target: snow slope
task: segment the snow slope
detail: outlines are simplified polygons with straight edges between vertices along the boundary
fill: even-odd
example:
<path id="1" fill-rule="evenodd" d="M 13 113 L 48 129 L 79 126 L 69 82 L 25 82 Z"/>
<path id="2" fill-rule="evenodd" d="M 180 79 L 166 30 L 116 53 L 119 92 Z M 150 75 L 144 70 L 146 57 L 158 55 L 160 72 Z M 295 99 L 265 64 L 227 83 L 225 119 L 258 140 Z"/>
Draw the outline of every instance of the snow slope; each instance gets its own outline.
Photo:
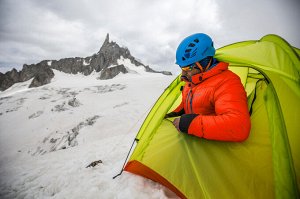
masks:
<path id="1" fill-rule="evenodd" d="M 89 76 L 85 76 L 81 74 L 71 75 L 55 71 L 55 76 L 50 84 L 36 88 L 28 88 L 30 81 L 17 84 L 5 91 L 0 93 L 0 179 L 0 198 L 101 198 L 176 198 L 175 195 L 160 185 L 144 178 L 125 172 L 113 181 L 112 177 L 119 173 L 123 164 L 128 151 L 135 136 L 144 119 L 152 106 L 163 91 L 175 77 L 149 73 L 141 73 L 138 68 L 137 73 L 121 74 L 111 80 L 97 80 L 99 74 L 95 73 Z M 98 166 L 86 168 L 90 163 L 97 160 L 103 161 Z"/>

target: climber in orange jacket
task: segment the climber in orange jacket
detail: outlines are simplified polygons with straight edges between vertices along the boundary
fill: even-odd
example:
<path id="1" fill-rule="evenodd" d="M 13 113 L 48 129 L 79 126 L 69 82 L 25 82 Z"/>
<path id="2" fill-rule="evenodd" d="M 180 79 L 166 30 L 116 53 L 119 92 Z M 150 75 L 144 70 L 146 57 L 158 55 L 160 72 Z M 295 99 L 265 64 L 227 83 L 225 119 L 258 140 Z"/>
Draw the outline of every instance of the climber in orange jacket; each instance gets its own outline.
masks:
<path id="1" fill-rule="evenodd" d="M 182 71 L 181 79 L 186 82 L 182 92 L 182 103 L 173 111 L 165 116 L 168 117 L 180 116 L 173 121 L 174 126 L 181 132 L 211 140 L 228 141 L 244 141 L 248 137 L 250 130 L 250 117 L 247 106 L 247 98 L 246 93 L 239 77 L 228 69 L 228 63 L 220 62 L 214 58 L 215 52 L 212 40 L 208 35 L 201 33 L 196 33 L 184 39 L 177 48 L 176 57 L 176 63 L 181 67 Z"/>

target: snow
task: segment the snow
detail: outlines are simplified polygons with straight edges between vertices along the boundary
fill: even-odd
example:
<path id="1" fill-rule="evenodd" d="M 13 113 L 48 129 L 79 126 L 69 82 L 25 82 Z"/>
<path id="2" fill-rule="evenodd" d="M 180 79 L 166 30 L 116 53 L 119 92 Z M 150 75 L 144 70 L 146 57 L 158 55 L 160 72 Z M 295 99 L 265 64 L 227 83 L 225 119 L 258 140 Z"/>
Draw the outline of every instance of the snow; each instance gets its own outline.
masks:
<path id="1" fill-rule="evenodd" d="M 112 65 L 107 68 L 109 68 L 116 67 L 114 66 L 120 65 L 124 65 L 127 70 L 129 74 L 133 74 L 137 75 L 136 74 L 140 75 L 149 76 L 149 75 L 152 76 L 153 74 L 148 72 L 147 73 L 144 67 L 145 66 L 139 65 L 141 66 L 137 66 L 132 63 L 130 59 L 126 58 L 125 59 L 122 55 L 117 61 L 118 64 L 116 65 Z M 120 75 L 122 75 L 121 73 Z"/>
<path id="2" fill-rule="evenodd" d="M 83 65 L 86 66 L 90 65 L 91 57 L 88 62 L 84 59 L 83 61 Z"/>
<path id="3" fill-rule="evenodd" d="M 0 93 L 0 192 L 0 198 L 116 198 L 177 198 L 174 194 L 162 186 L 152 181 L 130 173 L 125 172 L 115 179 L 111 179 L 120 172 L 127 154 L 138 130 L 147 114 L 160 95 L 175 77 L 160 74 L 143 72 L 143 67 L 131 66 L 127 59 L 120 59 L 120 63 L 125 63 L 132 73 L 119 75 L 115 78 L 110 80 L 98 80 L 99 74 L 95 72 L 88 76 L 80 74 L 72 75 L 59 72 L 54 70 L 55 75 L 50 84 L 36 88 L 27 88 L 31 81 L 16 84 L 7 90 Z M 91 163 L 98 160 L 103 161 L 96 166 L 85 168 Z"/>
<path id="4" fill-rule="evenodd" d="M 47 61 L 47 65 L 50 66 L 52 65 L 52 61 L 50 60 L 51 61 Z"/>
<path id="5" fill-rule="evenodd" d="M 1 92 L 0 95 L 0 97 L 7 97 L 13 95 L 17 93 L 22 93 L 22 92 L 30 90 L 30 88 L 28 88 L 30 84 L 33 79 L 33 78 L 29 80 L 22 83 L 15 84 L 7 89 L 7 90 L 4 91 L 6 92 Z"/>

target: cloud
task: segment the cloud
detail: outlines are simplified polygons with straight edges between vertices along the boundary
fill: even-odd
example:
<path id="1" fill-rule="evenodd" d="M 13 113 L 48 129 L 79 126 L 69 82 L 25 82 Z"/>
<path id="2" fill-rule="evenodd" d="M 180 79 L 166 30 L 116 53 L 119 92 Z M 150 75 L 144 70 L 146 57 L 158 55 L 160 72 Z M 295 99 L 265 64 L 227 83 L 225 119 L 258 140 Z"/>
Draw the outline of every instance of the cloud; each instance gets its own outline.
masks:
<path id="1" fill-rule="evenodd" d="M 297 21 L 300 17 L 300 3 L 298 3 L 294 0 L 284 1 L 286 0 L 267 0 L 263 1 L 255 0 L 249 0 L 237 1 L 223 0 L 219 2 L 219 6 L 227 9 L 221 13 L 223 27 L 222 32 L 216 35 L 219 46 L 221 46 L 238 41 L 249 40 L 256 40 L 267 34 L 277 34 L 289 41 L 293 45 L 300 47 L 300 37 L 297 37 L 299 26 Z"/>
<path id="2" fill-rule="evenodd" d="M 0 44 L 0 59 L 2 63 L 10 63 L 8 62 L 19 64 L 41 61 L 43 59 L 52 59 L 81 54 L 90 47 L 90 43 L 85 41 L 89 40 L 90 34 L 86 34 L 84 24 L 74 21 L 69 21 L 58 16 L 50 10 L 43 10 L 31 2 L 25 1 L 17 5 L 13 4 L 11 0 L 6 6 L 8 7 L 8 12 L 1 21 Z"/>
<path id="3" fill-rule="evenodd" d="M 107 33 L 110 33 L 110 38 L 120 44 L 129 48 L 132 54 L 146 64 L 169 68 L 174 67 L 175 53 L 177 46 L 184 37 L 196 32 L 205 32 L 213 37 L 217 47 L 242 40 L 257 39 L 266 34 L 271 33 L 279 34 L 295 45 L 299 47 L 300 43 L 297 30 L 298 26 L 296 21 L 299 17 L 299 4 L 292 0 L 288 3 L 284 0 L 268 0 L 264 1 L 254 0 L 233 1 L 229 0 L 218 1 L 214 0 L 191 0 L 181 1 L 167 0 L 163 1 L 129 0 L 125 2 L 121 0 L 102 1 L 94 0 L 80 0 L 75 3 L 71 0 L 54 0 L 50 1 L 28 0 L 24 1 L 10 0 L 0 0 L 0 66 L 16 66 L 20 68 L 24 63 L 31 64 L 46 59 L 56 59 L 79 56 L 84 57 L 89 56 L 98 51 Z"/>

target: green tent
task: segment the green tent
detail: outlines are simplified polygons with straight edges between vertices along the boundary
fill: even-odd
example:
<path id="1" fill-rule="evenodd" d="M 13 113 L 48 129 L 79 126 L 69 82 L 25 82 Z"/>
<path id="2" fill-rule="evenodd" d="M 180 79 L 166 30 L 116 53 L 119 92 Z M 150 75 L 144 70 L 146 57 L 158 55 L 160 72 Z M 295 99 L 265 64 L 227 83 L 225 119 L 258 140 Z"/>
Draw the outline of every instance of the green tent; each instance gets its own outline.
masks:
<path id="1" fill-rule="evenodd" d="M 172 124 L 172 119 L 164 119 L 165 114 L 172 111 L 181 101 L 181 93 L 180 89 L 184 84 L 179 77 L 174 80 L 161 96 L 148 115 L 136 137 L 137 144 L 124 170 L 137 174 L 161 183 L 182 198 L 196 199 L 201 198 L 236 198 L 240 199 L 251 198 L 282 198 L 286 199 L 299 198 L 300 182 L 300 56 L 300 50 L 293 47 L 277 35 L 268 35 L 257 41 L 245 41 L 226 46 L 217 50 L 216 59 L 230 63 L 230 70 L 239 75 L 247 93 L 252 126 L 249 138 L 243 142 L 227 142 L 213 141 L 202 139 L 178 132 Z"/>

